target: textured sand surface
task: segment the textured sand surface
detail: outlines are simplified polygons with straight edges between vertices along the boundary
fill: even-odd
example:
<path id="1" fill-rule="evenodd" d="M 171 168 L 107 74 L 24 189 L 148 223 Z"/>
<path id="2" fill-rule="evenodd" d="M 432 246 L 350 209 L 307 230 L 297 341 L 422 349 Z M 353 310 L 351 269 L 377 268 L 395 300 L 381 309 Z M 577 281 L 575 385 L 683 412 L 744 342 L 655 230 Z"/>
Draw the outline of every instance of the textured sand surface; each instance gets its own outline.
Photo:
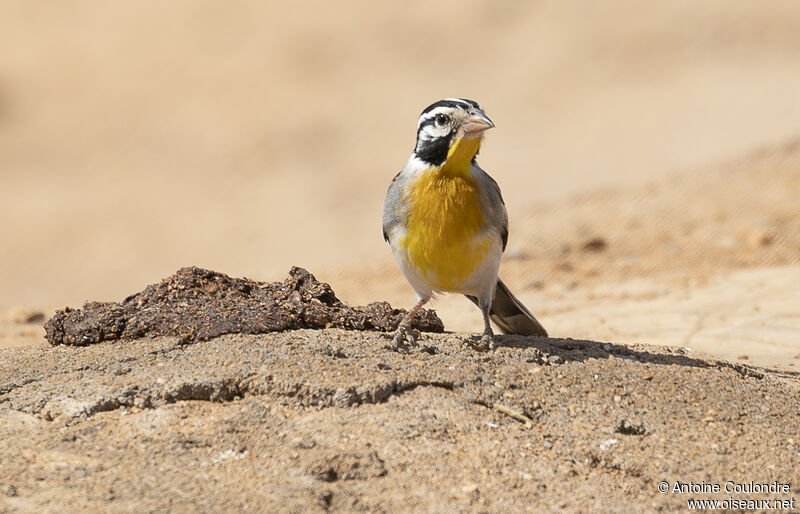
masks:
<path id="1" fill-rule="evenodd" d="M 733 496 L 787 500 L 798 497 L 800 446 L 796 428 L 800 422 L 800 377 L 650 346 L 628 346 L 573 340 L 501 337 L 502 347 L 493 352 L 476 351 L 460 335 L 426 334 L 411 354 L 386 350 L 387 339 L 375 333 L 307 330 L 256 336 L 227 336 L 186 346 L 173 339 L 127 341 L 80 347 L 39 346 L 1 350 L 6 367 L 0 369 L 0 465 L 0 510 L 46 511 L 125 510 L 379 511 L 668 510 L 685 510 L 687 498 L 729 498 L 728 494 L 658 494 L 659 481 L 790 483 L 789 493 Z"/>

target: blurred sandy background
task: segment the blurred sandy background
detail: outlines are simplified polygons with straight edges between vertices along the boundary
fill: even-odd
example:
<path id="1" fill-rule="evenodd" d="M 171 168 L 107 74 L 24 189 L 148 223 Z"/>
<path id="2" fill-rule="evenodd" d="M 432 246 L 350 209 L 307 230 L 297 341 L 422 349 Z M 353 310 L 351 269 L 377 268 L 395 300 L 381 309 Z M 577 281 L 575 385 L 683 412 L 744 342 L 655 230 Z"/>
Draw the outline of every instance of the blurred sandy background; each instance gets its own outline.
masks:
<path id="1" fill-rule="evenodd" d="M 794 1 L 548 2 L 477 1 L 407 2 L 396 8 L 378 2 L 136 2 L 0 0 L 0 266 L 0 346 L 41 340 L 41 316 L 35 312 L 95 300 L 118 300 L 188 264 L 263 280 L 281 280 L 290 266 L 300 264 L 331 284 L 343 299 L 358 304 L 385 298 L 402 307 L 414 302 L 381 237 L 380 208 L 387 185 L 411 152 L 419 110 L 439 98 L 457 96 L 479 100 L 498 127 L 488 135 L 479 160 L 502 187 L 511 219 L 510 245 L 502 274 L 554 335 L 692 346 L 728 358 L 785 366 L 800 365 L 800 221 L 800 98 L 800 4 Z M 448 330 L 470 330 L 480 326 L 478 311 L 463 299 L 448 298 L 438 304 Z"/>

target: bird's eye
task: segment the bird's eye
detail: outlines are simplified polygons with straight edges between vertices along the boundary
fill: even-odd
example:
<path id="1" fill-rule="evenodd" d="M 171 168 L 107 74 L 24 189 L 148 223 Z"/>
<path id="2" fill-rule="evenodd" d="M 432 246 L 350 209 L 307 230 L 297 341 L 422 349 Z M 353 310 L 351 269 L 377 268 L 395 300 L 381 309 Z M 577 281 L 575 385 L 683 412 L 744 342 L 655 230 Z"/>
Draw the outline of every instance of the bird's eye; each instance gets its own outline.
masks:
<path id="1" fill-rule="evenodd" d="M 435 121 L 436 125 L 440 127 L 445 125 L 449 122 L 449 117 L 446 115 L 441 113 L 436 115 Z"/>

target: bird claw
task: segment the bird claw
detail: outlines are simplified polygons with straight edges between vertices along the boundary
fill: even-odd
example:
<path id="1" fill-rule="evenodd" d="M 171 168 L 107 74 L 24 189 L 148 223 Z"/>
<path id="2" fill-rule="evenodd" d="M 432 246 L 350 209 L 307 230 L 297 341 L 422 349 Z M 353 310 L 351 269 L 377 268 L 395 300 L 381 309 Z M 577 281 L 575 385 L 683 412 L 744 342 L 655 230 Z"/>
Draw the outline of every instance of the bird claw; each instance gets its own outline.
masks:
<path id="1" fill-rule="evenodd" d="M 471 336 L 465 340 L 466 344 L 473 349 L 477 351 L 483 352 L 492 351 L 496 349 L 497 345 L 494 340 L 494 336 L 490 334 L 484 334 L 478 338 L 477 336 Z"/>
<path id="2" fill-rule="evenodd" d="M 394 335 L 391 342 L 387 345 L 387 349 L 394 351 L 398 351 L 408 350 L 410 347 L 415 346 L 420 336 L 420 332 L 415 329 L 399 329 Z"/>

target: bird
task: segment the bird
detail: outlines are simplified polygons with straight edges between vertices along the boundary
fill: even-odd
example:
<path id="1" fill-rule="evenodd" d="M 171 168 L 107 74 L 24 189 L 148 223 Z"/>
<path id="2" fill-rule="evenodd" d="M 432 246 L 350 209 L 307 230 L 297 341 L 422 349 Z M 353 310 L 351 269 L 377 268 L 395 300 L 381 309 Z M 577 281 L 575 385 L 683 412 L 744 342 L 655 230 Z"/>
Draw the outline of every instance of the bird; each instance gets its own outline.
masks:
<path id="1" fill-rule="evenodd" d="M 401 320 L 393 337 L 393 346 L 398 347 L 414 339 L 409 328 L 420 309 L 438 293 L 462 293 L 481 310 L 484 326 L 481 343 L 496 348 L 490 319 L 505 334 L 547 336 L 546 330 L 498 277 L 501 256 L 508 242 L 508 215 L 499 187 L 495 180 L 478 166 L 476 159 L 486 131 L 495 126 L 476 101 L 460 98 L 449 98 L 435 102 L 424 109 L 418 119 L 415 147 L 405 166 L 393 179 L 387 191 L 383 206 L 383 234 L 402 273 L 416 294 L 417 302 Z"/>

